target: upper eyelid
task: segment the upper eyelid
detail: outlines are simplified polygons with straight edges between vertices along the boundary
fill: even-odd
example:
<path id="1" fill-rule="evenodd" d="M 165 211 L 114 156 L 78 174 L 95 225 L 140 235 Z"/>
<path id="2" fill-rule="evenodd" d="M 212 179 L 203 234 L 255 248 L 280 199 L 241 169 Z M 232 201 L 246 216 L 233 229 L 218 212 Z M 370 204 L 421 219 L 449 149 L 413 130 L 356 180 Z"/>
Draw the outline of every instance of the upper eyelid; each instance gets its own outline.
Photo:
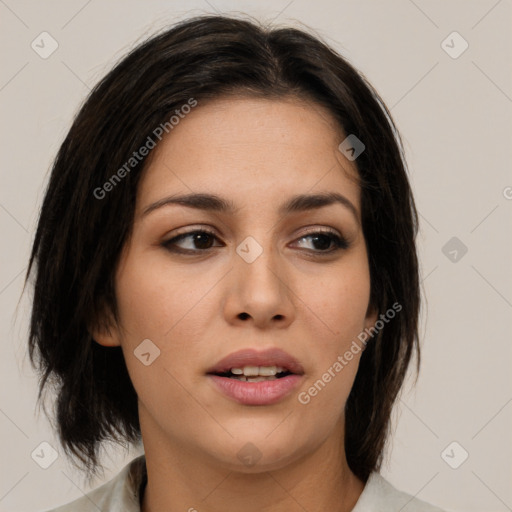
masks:
<path id="1" fill-rule="evenodd" d="M 216 229 L 212 228 L 208 226 L 199 226 L 197 227 L 193 227 L 185 231 L 176 233 L 168 239 L 168 241 L 172 240 L 178 237 L 183 236 L 194 234 L 198 232 L 205 232 L 211 235 L 216 237 L 223 236 L 218 234 Z M 332 234 L 344 238 L 344 235 L 335 228 L 329 227 L 322 227 L 315 226 L 308 228 L 304 228 L 308 230 L 295 237 L 299 238 L 313 234 L 319 233 L 323 233 Z"/>

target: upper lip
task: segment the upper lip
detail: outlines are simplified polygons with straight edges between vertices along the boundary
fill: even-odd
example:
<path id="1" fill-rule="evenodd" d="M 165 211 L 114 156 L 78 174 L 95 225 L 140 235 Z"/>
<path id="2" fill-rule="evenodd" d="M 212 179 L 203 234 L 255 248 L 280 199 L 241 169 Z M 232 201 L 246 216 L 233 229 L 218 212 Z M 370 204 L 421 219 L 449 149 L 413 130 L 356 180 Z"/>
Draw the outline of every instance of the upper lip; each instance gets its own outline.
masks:
<path id="1" fill-rule="evenodd" d="M 220 360 L 206 372 L 210 374 L 215 373 L 223 373 L 227 372 L 232 368 L 242 368 L 245 366 L 279 366 L 292 373 L 302 375 L 304 372 L 302 365 L 292 356 L 281 349 L 275 348 L 267 349 L 263 351 L 249 348 L 240 350 L 229 355 Z"/>

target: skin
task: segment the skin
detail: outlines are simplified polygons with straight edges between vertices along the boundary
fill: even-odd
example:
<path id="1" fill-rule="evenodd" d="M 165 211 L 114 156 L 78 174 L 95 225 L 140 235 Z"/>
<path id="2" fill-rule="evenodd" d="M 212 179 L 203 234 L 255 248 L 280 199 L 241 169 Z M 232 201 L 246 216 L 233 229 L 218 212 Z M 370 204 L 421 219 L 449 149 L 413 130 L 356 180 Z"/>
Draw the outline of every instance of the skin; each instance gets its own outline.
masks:
<path id="1" fill-rule="evenodd" d="M 324 108 L 295 98 L 275 100 L 236 97 L 197 105 L 154 150 L 139 186 L 132 234 L 124 249 L 115 279 L 120 320 L 108 331 L 95 332 L 95 341 L 106 346 L 121 345 L 131 379 L 139 397 L 139 414 L 149 477 L 142 505 L 143 512 L 170 511 L 297 511 L 352 510 L 365 485 L 348 468 L 344 450 L 344 407 L 358 369 L 360 352 L 306 405 L 299 403 L 298 394 L 309 389 L 347 350 L 363 329 L 373 325 L 377 315 L 369 309 L 370 283 L 367 251 L 360 221 L 360 190 L 355 163 L 347 160 L 337 148 L 345 136 Z M 299 387 L 279 403 L 263 406 L 240 405 L 219 392 L 204 373 L 224 356 L 243 348 L 265 349 L 278 346 L 294 356 L 306 370 Z M 173 194 L 214 193 L 234 202 L 238 210 L 231 214 L 202 210 L 174 204 L 143 212 L 151 205 Z M 339 203 L 303 212 L 279 216 L 277 207 L 294 195 L 336 191 L 353 204 L 356 213 Z M 161 245 L 181 233 L 204 228 L 216 233 L 200 245 L 190 237 L 176 243 L 179 247 L 196 251 L 192 255 L 176 253 Z M 350 247 L 328 253 L 335 243 L 318 244 L 310 234 L 329 229 L 347 238 Z M 149 366 L 144 366 L 133 352 L 144 339 L 150 339 L 162 352 Z M 264 251 L 254 262 L 248 263 L 235 252 L 238 245 L 251 235 Z M 236 454 L 249 442 L 260 458 L 256 464 L 248 467 Z"/>

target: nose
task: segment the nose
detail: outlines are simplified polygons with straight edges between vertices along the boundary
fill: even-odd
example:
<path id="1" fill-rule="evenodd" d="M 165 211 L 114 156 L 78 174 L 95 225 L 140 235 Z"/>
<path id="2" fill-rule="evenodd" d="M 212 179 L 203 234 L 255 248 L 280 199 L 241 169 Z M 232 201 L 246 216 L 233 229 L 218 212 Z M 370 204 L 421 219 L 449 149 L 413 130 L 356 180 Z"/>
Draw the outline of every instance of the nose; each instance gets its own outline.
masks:
<path id="1" fill-rule="evenodd" d="M 291 282 L 290 271 L 269 246 L 253 261 L 245 259 L 237 253 L 233 252 L 233 269 L 229 272 L 224 305 L 224 314 L 227 321 L 233 325 L 243 325 L 249 323 L 260 329 L 277 328 L 286 328 L 294 321 L 295 315 L 294 295 Z"/>

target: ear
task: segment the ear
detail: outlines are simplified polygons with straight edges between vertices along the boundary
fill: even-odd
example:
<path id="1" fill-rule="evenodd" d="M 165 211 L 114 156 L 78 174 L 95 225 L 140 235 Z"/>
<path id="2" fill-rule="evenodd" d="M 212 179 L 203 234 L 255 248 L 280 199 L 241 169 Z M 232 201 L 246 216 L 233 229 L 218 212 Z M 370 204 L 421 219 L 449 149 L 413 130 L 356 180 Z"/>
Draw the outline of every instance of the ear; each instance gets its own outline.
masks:
<path id="1" fill-rule="evenodd" d="M 378 311 L 376 307 L 375 307 L 371 304 L 369 304 L 365 318 L 364 325 L 365 330 L 371 328 L 369 327 L 374 327 L 376 322 L 377 322 L 378 316 Z"/>
<path id="2" fill-rule="evenodd" d="M 88 326 L 88 330 L 94 341 L 103 346 L 110 347 L 121 345 L 119 331 L 119 329 L 115 320 L 111 314 L 107 315 L 103 313 L 94 323 Z"/>

